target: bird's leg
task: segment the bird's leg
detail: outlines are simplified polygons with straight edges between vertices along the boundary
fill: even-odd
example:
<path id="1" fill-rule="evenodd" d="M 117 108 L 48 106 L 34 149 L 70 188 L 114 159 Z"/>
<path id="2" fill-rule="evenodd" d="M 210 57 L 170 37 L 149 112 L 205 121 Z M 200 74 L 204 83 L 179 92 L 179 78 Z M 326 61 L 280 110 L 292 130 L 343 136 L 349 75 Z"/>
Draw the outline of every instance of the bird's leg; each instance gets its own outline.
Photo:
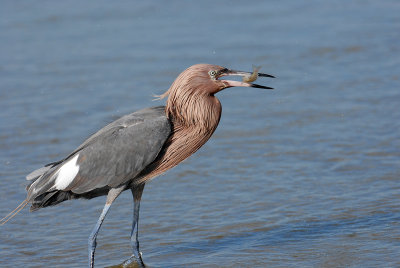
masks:
<path id="1" fill-rule="evenodd" d="M 94 257 L 96 246 L 97 245 L 96 238 L 102 223 L 111 205 L 106 203 L 100 216 L 90 236 L 89 237 L 88 243 L 89 251 L 89 267 L 92 268 L 94 267 Z"/>
<path id="2" fill-rule="evenodd" d="M 133 218 L 131 236 L 131 244 L 135 255 L 141 263 L 142 261 L 141 257 L 141 253 L 139 250 L 138 230 L 139 216 L 140 204 L 143 187 L 142 188 L 140 192 L 133 190 L 132 191 L 132 192 L 134 196 L 134 207 Z"/>
<path id="3" fill-rule="evenodd" d="M 90 236 L 89 237 L 88 243 L 89 255 L 89 267 L 92 268 L 94 267 L 94 257 L 96 246 L 96 241 L 97 235 L 103 222 L 112 203 L 119 195 L 125 188 L 123 187 L 119 187 L 121 188 L 113 188 L 108 192 L 107 199 L 106 203 L 100 216 Z"/>
<path id="4" fill-rule="evenodd" d="M 140 202 L 142 194 L 144 188 L 144 184 L 139 185 L 135 186 L 131 189 L 133 195 L 134 201 L 134 205 L 133 218 L 131 236 L 131 245 L 133 249 L 133 256 L 128 260 L 123 265 L 127 265 L 130 264 L 135 258 L 140 267 L 145 267 L 145 266 L 142 259 L 142 255 L 139 249 L 138 230 L 139 216 Z"/>

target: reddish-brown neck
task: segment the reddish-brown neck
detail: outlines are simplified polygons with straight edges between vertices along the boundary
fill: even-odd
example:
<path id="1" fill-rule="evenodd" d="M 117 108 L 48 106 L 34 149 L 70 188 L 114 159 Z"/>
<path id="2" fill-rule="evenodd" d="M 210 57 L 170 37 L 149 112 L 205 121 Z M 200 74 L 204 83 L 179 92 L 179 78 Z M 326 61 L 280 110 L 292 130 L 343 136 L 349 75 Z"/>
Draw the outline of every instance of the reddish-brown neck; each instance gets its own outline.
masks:
<path id="1" fill-rule="evenodd" d="M 204 145 L 214 132 L 218 125 L 220 119 L 222 108 L 220 102 L 215 96 L 205 95 L 199 95 L 189 100 L 182 102 L 169 100 L 175 95 L 170 93 L 167 103 L 166 109 L 166 113 L 172 125 L 172 133 L 156 160 L 147 171 L 136 183 L 144 183 L 148 180 L 158 175 L 175 166 L 198 150 L 203 145 Z"/>

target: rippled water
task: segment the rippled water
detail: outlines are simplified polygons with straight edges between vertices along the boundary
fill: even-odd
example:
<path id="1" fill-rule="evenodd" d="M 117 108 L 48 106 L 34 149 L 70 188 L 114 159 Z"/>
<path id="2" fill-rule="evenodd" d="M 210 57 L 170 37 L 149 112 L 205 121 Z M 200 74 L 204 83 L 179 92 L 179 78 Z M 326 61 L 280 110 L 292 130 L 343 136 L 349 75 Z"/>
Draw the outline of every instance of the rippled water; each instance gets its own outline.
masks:
<path id="1" fill-rule="evenodd" d="M 253 1 L 246 3 L 234 1 L 149 1 L 145 3 L 97 1 L 91 5 L 77 1 L 3 1 L 0 11 L 0 215 L 6 215 L 25 198 L 25 175 L 41 165 L 64 157 L 96 130 L 119 116 L 147 106 L 155 106 L 163 102 L 152 102 L 152 94 L 162 93 L 182 70 L 195 63 L 206 62 L 242 70 L 251 70 L 252 64 L 264 66 L 262 71 L 276 75 L 278 79 L 265 79 L 258 82 L 277 88 L 274 92 L 242 88 L 229 89 L 218 94 L 224 108 L 220 125 L 213 137 L 201 150 L 181 165 L 146 185 L 141 205 L 140 240 L 145 264 L 153 267 L 400 267 L 400 89 L 399 85 L 400 47 L 400 4 L 396 1 Z M 27 208 L 0 229 L 0 267 L 83 267 L 87 265 L 87 239 L 104 205 L 105 197 L 88 200 L 71 201 L 30 214 Z M 118 265 L 131 255 L 129 241 L 132 205 L 130 193 L 126 192 L 116 200 L 99 234 L 95 261 L 98 267 Z"/>

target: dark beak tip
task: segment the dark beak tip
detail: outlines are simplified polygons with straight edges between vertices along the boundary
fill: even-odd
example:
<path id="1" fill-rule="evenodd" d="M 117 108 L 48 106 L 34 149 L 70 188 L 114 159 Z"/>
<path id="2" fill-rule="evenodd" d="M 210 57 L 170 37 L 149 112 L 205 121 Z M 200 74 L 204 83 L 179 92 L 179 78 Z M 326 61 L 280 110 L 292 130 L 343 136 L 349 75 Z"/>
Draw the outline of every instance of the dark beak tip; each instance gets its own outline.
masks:
<path id="1" fill-rule="evenodd" d="M 259 85 L 257 84 L 251 84 L 251 87 L 256 88 L 266 89 L 273 90 L 274 88 L 266 86 Z"/>
<path id="2" fill-rule="evenodd" d="M 259 73 L 258 74 L 259 77 L 263 77 L 276 78 L 275 76 L 269 74 Z"/>

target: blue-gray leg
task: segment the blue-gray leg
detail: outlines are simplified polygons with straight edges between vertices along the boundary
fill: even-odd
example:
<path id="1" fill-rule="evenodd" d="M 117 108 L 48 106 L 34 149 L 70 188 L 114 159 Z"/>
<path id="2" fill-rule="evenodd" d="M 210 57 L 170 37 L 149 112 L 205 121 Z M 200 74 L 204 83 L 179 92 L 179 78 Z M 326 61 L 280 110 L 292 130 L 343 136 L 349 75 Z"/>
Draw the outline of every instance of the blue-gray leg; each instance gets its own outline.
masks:
<path id="1" fill-rule="evenodd" d="M 140 204 L 140 200 L 134 200 L 134 208 L 133 219 L 131 235 L 131 244 L 133 251 L 133 253 L 137 260 L 140 265 L 144 266 L 143 261 L 141 257 L 141 253 L 139 249 L 138 231 L 139 215 Z"/>
<path id="2" fill-rule="evenodd" d="M 94 256 L 97 243 L 96 241 L 97 235 L 103 222 L 106 215 L 111 205 L 106 203 L 100 216 L 90 236 L 89 237 L 88 243 L 89 255 L 89 267 L 92 268 L 94 267 Z"/>
<path id="3" fill-rule="evenodd" d="M 113 188 L 108 192 L 107 199 L 106 203 L 100 216 L 90 236 L 89 237 L 88 243 L 89 255 L 89 267 L 92 268 L 94 267 L 94 257 L 96 246 L 96 239 L 101 226 L 113 201 L 115 200 L 124 189 L 124 187 L 119 187 L 121 188 Z"/>
<path id="4" fill-rule="evenodd" d="M 141 185 L 139 186 L 135 186 L 137 187 L 131 189 L 133 195 L 134 201 L 134 205 L 133 218 L 131 234 L 131 245 L 133 250 L 133 254 L 131 258 L 124 262 L 124 266 L 129 265 L 131 262 L 136 260 L 140 267 L 145 267 L 144 263 L 142 259 L 142 255 L 139 248 L 138 231 L 139 218 L 140 202 L 144 186 L 145 185 Z"/>

